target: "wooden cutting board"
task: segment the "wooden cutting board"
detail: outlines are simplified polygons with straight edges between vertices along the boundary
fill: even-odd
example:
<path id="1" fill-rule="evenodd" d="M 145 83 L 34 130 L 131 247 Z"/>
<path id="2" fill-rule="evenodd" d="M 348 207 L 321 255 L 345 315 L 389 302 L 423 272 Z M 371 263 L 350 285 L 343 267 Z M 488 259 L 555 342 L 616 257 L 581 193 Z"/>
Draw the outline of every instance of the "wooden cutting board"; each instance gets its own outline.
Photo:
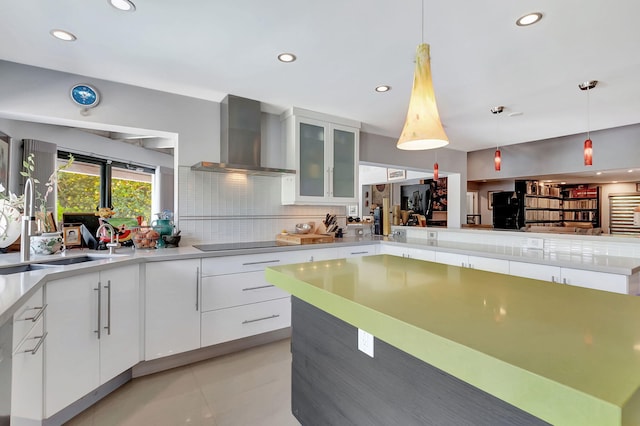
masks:
<path id="1" fill-rule="evenodd" d="M 332 235 L 310 234 L 278 234 L 276 237 L 276 241 L 281 242 L 285 242 L 289 244 L 309 244 L 326 243 L 330 243 L 334 241 L 334 237 Z"/>

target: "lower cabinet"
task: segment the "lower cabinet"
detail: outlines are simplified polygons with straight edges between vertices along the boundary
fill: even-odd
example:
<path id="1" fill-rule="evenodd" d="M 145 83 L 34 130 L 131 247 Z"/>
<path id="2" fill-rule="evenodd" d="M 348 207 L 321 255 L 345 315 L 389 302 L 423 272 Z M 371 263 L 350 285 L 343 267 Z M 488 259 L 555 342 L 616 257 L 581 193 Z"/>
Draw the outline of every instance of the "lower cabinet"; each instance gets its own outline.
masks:
<path id="1" fill-rule="evenodd" d="M 145 265 L 146 282 L 145 289 L 145 360 L 151 360 L 191 350 L 200 348 L 200 315 L 201 311 L 200 300 L 200 259 L 189 259 L 161 262 L 150 262 Z"/>
<path id="2" fill-rule="evenodd" d="M 44 343 L 46 336 L 44 320 L 46 307 L 43 294 L 45 292 L 41 289 L 28 300 L 13 316 L 13 344 L 11 384 L 11 408 L 12 424 L 16 425 L 27 424 L 41 419 L 43 414 L 43 381 Z"/>
<path id="3" fill-rule="evenodd" d="M 624 294 L 637 294 L 637 275 L 630 277 L 624 275 L 591 271 L 537 264 L 511 261 L 510 264 L 510 274 L 523 277 L 549 281 L 561 284 L 566 284 L 581 287 Z"/>
<path id="4" fill-rule="evenodd" d="M 45 287 L 47 339 L 45 345 L 45 391 L 44 412 L 46 418 L 51 416 L 134 365 L 140 360 L 139 347 L 140 336 L 139 327 L 139 266 L 133 265 L 100 272 L 80 275 L 48 282 Z"/>
<path id="5" fill-rule="evenodd" d="M 290 297 L 283 298 L 211 311 L 202 313 L 202 347 L 234 340 L 288 327 L 291 322 L 291 314 Z"/>
<path id="6" fill-rule="evenodd" d="M 362 245 L 360 246 L 342 247 L 338 248 L 338 258 L 342 258 L 357 257 L 374 255 L 378 253 L 379 245 Z"/>
<path id="7" fill-rule="evenodd" d="M 388 254 L 402 257 L 422 260 L 429 261 L 435 261 L 436 257 L 436 252 L 432 250 L 398 246 L 392 245 L 384 244 L 380 247 L 379 254 Z"/>

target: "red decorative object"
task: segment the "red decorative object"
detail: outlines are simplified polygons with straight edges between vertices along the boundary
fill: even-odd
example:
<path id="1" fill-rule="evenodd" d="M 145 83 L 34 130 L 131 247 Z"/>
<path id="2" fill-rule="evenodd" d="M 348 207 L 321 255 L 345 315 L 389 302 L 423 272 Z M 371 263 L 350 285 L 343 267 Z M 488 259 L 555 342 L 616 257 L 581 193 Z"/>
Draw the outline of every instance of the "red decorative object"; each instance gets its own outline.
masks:
<path id="1" fill-rule="evenodd" d="M 498 149 L 496 149 L 494 159 L 494 167 L 496 171 L 500 171 L 501 169 L 501 151 Z"/>
<path id="2" fill-rule="evenodd" d="M 586 139 L 584 143 L 584 165 L 587 166 L 591 166 L 592 164 L 593 149 L 592 148 L 592 140 L 590 139 Z"/>
<path id="3" fill-rule="evenodd" d="M 433 176 L 434 180 L 437 180 L 439 175 L 439 166 L 437 162 L 435 163 L 434 164 L 434 171 Z"/>

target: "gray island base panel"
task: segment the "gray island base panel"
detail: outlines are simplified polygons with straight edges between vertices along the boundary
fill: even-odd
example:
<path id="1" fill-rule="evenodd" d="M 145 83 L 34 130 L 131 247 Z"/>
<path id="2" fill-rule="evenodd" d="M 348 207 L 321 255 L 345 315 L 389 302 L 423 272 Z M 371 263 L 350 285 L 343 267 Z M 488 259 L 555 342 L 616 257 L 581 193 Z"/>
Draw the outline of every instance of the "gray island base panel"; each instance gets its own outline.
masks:
<path id="1" fill-rule="evenodd" d="M 358 329 L 345 322 L 297 298 L 292 296 L 292 413 L 303 426 L 350 425 L 407 425 L 493 426 L 544 425 L 549 424 L 410 355 L 376 338 L 374 344 L 374 358 L 370 357 L 357 349 Z"/>

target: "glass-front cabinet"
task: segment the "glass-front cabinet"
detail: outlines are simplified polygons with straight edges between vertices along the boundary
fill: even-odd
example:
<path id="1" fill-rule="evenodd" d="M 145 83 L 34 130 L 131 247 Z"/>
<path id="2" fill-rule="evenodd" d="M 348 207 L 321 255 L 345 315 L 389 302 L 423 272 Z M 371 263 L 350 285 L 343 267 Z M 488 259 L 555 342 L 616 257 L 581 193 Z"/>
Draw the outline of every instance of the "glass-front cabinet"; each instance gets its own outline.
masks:
<path id="1" fill-rule="evenodd" d="M 287 167 L 297 170 L 296 176 L 283 176 L 282 189 L 282 204 L 327 204 L 338 205 L 357 203 L 357 173 L 359 134 L 360 123 L 298 109 L 291 109 L 282 115 L 287 143 Z"/>

